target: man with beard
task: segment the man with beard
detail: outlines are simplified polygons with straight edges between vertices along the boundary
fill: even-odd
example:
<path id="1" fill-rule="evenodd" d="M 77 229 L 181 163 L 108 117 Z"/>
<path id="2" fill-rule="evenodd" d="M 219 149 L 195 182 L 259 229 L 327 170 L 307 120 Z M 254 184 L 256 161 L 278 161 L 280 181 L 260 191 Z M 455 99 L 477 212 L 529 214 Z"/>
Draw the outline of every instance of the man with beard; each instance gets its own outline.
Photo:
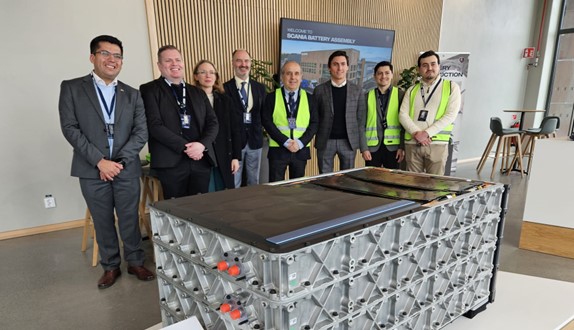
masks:
<path id="1" fill-rule="evenodd" d="M 263 140 L 263 132 L 261 118 L 261 111 L 265 98 L 266 93 L 265 86 L 250 78 L 251 60 L 251 56 L 246 50 L 238 49 L 233 52 L 232 61 L 234 72 L 234 78 L 224 83 L 224 89 L 226 94 L 231 97 L 233 105 L 233 112 L 240 124 L 242 154 L 239 164 L 239 169 L 235 174 L 235 187 L 238 188 L 242 186 L 242 175 L 245 166 L 246 185 L 254 185 L 259 184 L 259 177 Z"/>
<path id="2" fill-rule="evenodd" d="M 460 107 L 461 97 L 460 87 L 455 83 L 440 77 L 440 57 L 431 49 L 418 57 L 418 70 L 422 80 L 408 89 L 405 94 L 400 110 L 399 118 L 402 125 L 405 129 L 405 157 L 407 165 L 407 170 L 415 172 L 425 172 L 431 174 L 444 175 L 446 161 L 448 157 L 448 147 L 451 136 L 453 125 Z"/>

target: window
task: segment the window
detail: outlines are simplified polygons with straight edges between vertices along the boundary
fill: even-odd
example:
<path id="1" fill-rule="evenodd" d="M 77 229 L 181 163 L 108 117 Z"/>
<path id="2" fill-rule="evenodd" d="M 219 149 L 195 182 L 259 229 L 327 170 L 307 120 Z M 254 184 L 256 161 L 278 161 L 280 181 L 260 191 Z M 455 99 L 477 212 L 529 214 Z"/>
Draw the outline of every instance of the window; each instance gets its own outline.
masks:
<path id="1" fill-rule="evenodd" d="M 558 33 L 558 39 L 550 87 L 546 114 L 549 116 L 558 116 L 560 119 L 560 127 L 557 133 L 558 136 L 568 136 L 572 131 L 572 118 L 574 111 L 574 0 L 566 0 L 564 4 L 561 22 L 561 27 Z"/>

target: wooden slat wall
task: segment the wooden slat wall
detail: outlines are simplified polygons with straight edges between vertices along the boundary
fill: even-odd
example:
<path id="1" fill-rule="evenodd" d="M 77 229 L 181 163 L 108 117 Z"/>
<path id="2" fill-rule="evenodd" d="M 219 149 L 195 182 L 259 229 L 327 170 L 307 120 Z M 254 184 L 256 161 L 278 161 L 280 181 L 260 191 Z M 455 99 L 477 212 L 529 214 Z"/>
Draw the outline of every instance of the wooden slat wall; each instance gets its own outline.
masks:
<path id="1" fill-rule="evenodd" d="M 186 75 L 191 81 L 193 65 L 202 59 L 207 59 L 215 63 L 222 77 L 222 81 L 226 81 L 232 77 L 231 53 L 236 49 L 247 49 L 255 59 L 274 62 L 272 72 L 278 72 L 280 32 L 279 25 L 281 17 L 331 23 L 395 30 L 395 42 L 393 56 L 393 63 L 395 67 L 395 80 L 398 80 L 398 72 L 415 64 L 420 51 L 438 49 L 443 0 L 353 0 L 305 1 L 299 0 L 145 0 L 147 14 L 154 75 L 159 76 L 156 64 L 158 47 L 171 43 L 181 49 L 186 65 Z M 307 175 L 317 175 L 316 156 L 313 149 L 313 158 L 307 167 Z M 357 166 L 364 166 L 361 156 L 357 157 Z"/>

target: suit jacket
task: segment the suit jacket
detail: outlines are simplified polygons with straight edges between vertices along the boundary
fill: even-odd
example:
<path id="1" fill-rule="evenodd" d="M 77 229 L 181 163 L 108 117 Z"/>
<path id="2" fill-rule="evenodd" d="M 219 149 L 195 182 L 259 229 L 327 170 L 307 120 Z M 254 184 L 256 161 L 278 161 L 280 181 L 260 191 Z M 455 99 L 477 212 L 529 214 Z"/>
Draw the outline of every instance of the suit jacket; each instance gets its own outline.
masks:
<path id="1" fill-rule="evenodd" d="M 103 158 L 117 160 L 122 160 L 127 164 L 117 177 L 121 178 L 132 178 L 141 176 L 141 163 L 139 157 L 139 153 L 147 141 L 148 135 L 144 108 L 140 94 L 137 90 L 119 81 L 117 86 L 114 122 L 114 140 L 112 153 L 110 157 L 105 121 L 94 84 L 94 80 L 91 75 L 62 82 L 59 100 L 59 111 L 61 128 L 64 135 L 73 148 L 73 155 L 71 171 L 72 176 L 91 179 L 100 179 L 100 172 L 96 164 Z"/>
<path id="2" fill-rule="evenodd" d="M 367 146 L 364 125 L 358 125 L 364 121 L 363 117 L 366 116 L 366 110 L 363 92 L 358 86 L 347 81 L 346 112 L 345 118 L 346 120 L 346 128 L 348 139 L 352 149 L 359 149 L 363 151 L 367 150 Z M 315 141 L 315 147 L 319 150 L 325 149 L 331 132 L 334 114 L 331 79 L 315 87 L 314 94 L 319 112 L 319 125 Z"/>
<path id="3" fill-rule="evenodd" d="M 261 111 L 265 99 L 266 91 L 265 86 L 258 82 L 252 79 L 249 79 L 252 97 L 253 99 L 253 106 L 251 110 L 251 124 L 244 124 L 243 119 L 244 107 L 242 102 L 236 85 L 235 78 L 233 78 L 224 84 L 225 93 L 232 99 L 233 110 L 241 127 L 241 145 L 242 149 L 248 144 L 251 149 L 258 149 L 263 147 L 263 135 L 261 119 Z"/>
<path id="4" fill-rule="evenodd" d="M 232 111 L 231 99 L 225 94 L 214 92 L 214 105 L 213 107 L 219 123 L 219 130 L 214 145 L 214 149 L 218 166 L 222 175 L 225 187 L 228 189 L 235 189 L 234 176 L 231 171 L 231 160 L 236 159 L 241 160 L 242 150 L 240 136 L 240 126 L 235 115 Z"/>
<path id="5" fill-rule="evenodd" d="M 286 160 L 290 158 L 292 153 L 286 148 L 282 146 L 290 137 L 283 134 L 277 127 L 273 121 L 273 115 L 275 108 L 276 96 L 275 92 L 267 95 L 262 113 L 262 122 L 271 139 L 277 142 L 282 147 L 270 147 L 268 151 L 268 159 L 275 160 Z M 318 115 L 313 96 L 307 93 L 310 115 L 309 125 L 299 140 L 301 141 L 304 147 L 295 154 L 296 158 L 300 160 L 307 160 L 311 158 L 310 149 L 307 145 L 312 139 L 317 131 L 318 123 Z M 297 102 L 298 107 L 301 99 L 300 95 L 301 91 L 299 91 Z M 283 101 L 287 110 L 288 106 L 284 96 Z M 280 88 L 282 95 L 284 95 L 284 89 Z"/>
<path id="6" fill-rule="evenodd" d="M 162 77 L 142 85 L 140 89 L 145 107 L 149 136 L 149 150 L 151 154 L 151 168 L 166 168 L 175 167 L 181 160 L 189 158 L 184 152 L 186 144 L 190 142 L 200 142 L 205 146 L 204 157 L 208 157 L 211 164 L 215 164 L 215 156 L 213 148 L 213 143 L 217 135 L 218 129 L 217 117 L 212 109 L 206 94 L 200 89 L 186 83 L 186 98 L 189 112 L 199 130 L 200 136 L 199 141 L 188 141 L 183 137 L 178 105 L 171 88 Z"/>

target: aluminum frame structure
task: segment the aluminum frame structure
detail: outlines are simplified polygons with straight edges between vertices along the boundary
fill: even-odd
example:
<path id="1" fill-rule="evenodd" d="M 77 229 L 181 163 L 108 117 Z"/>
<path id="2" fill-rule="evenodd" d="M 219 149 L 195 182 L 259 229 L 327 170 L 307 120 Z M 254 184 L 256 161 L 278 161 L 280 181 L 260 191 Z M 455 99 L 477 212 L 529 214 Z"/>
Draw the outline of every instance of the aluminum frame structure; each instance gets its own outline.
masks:
<path id="1" fill-rule="evenodd" d="M 234 223 L 234 217 L 242 219 L 238 209 L 226 210 L 224 202 L 218 210 L 219 218 L 212 213 L 214 205 L 205 205 L 207 198 L 225 200 L 248 193 L 246 188 L 156 203 L 150 208 L 163 324 L 168 325 L 195 315 L 206 329 L 405 329 L 413 330 L 440 329 L 462 315 L 472 316 L 494 301 L 498 253 L 506 208 L 508 186 L 482 182 L 449 198 L 430 201 L 397 211 L 393 206 L 404 204 L 387 201 L 388 213 L 375 212 L 369 217 L 369 210 L 380 210 L 381 206 L 347 214 L 332 213 L 346 218 L 361 213 L 354 225 L 342 224 L 281 247 L 269 239 L 265 245 L 252 237 L 241 239 L 242 234 L 230 237 L 218 221 Z M 265 196 L 291 196 L 294 188 L 298 194 L 323 196 L 331 191 L 323 189 L 301 190 L 302 185 L 313 185 L 314 177 L 294 182 L 253 188 Z M 369 203 L 377 197 L 352 195 L 351 199 Z M 284 232 L 305 228 L 300 222 L 280 229 Z M 397 174 L 429 178 L 430 176 L 397 171 Z M 306 226 L 323 224 L 303 221 Z M 430 177 L 439 181 L 447 177 Z M 267 238 L 273 237 L 266 231 Z"/>

